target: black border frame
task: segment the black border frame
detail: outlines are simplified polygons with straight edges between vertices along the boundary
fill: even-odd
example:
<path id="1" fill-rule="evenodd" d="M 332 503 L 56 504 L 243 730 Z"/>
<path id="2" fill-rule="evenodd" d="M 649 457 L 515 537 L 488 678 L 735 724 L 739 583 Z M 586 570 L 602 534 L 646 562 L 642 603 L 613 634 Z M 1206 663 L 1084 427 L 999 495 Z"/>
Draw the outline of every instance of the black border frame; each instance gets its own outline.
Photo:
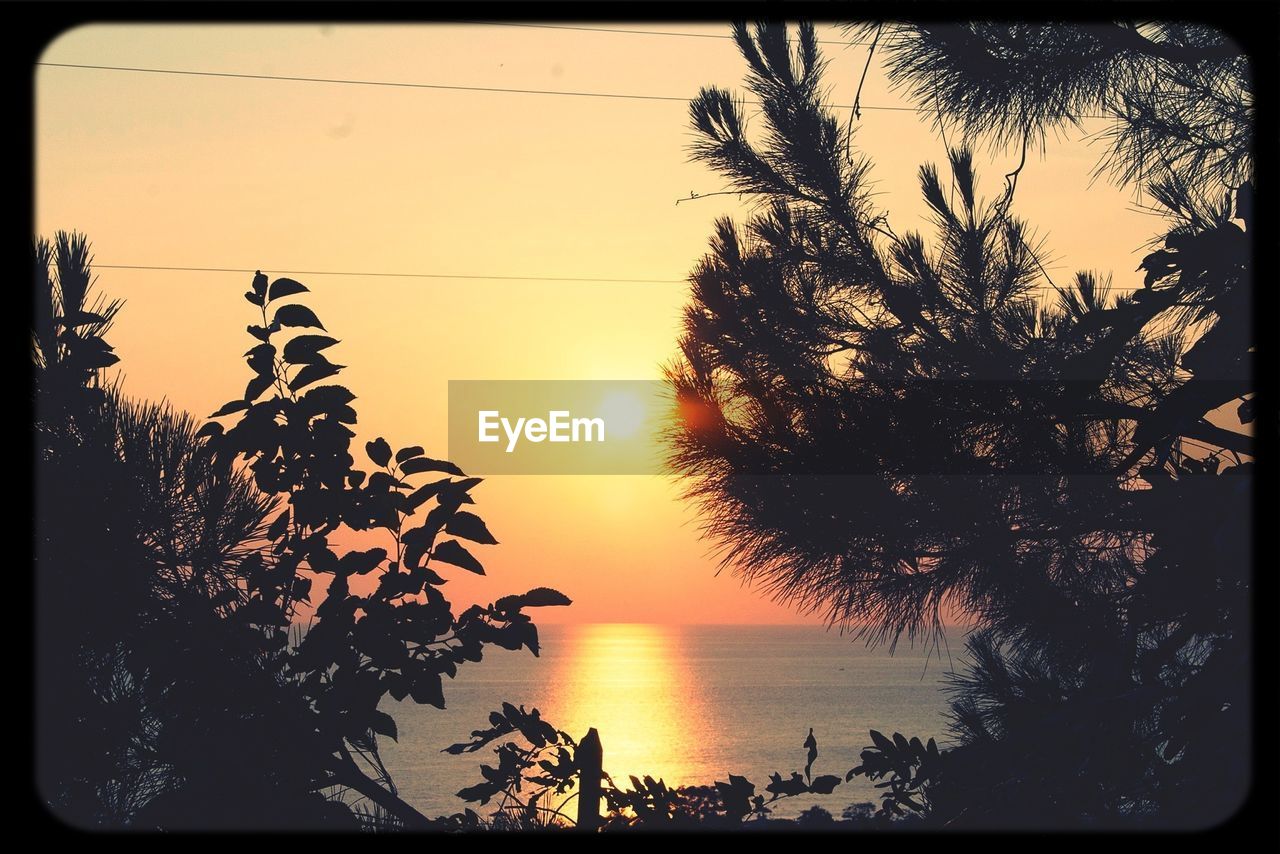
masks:
<path id="1" fill-rule="evenodd" d="M 829 21 L 857 17 L 932 20 L 967 18 L 1084 21 L 1123 17 L 1189 20 L 1219 28 L 1240 43 L 1253 61 L 1257 95 L 1256 184 L 1272 187 L 1277 139 L 1275 83 L 1280 44 L 1280 4 L 1227 0 L 1204 2 L 1137 2 L 1133 0 L 1030 3 L 921 0 L 845 2 L 624 2 L 606 4 L 506 2 L 438 3 L 313 1 L 305 4 L 278 0 L 174 3 L 140 2 L 22 2 L 5 4 L 9 19 L 3 38 L 4 83 L 10 95 L 5 99 L 20 116 L 10 135 L 14 160 L 30 164 L 30 172 L 12 168 L 4 175 L 10 199 L 25 199 L 26 230 L 10 244 L 15 258 L 26 258 L 34 223 L 34 154 L 35 64 L 46 46 L 62 32 L 84 23 L 322 23 L 326 22 L 441 23 L 481 20 L 592 22 L 727 22 L 734 19 L 777 18 Z M 1267 651 L 1276 649 L 1275 639 L 1264 633 L 1276 618 L 1267 608 L 1280 608 L 1275 572 L 1265 572 L 1263 525 L 1276 511 L 1276 488 L 1273 445 L 1280 431 L 1274 395 L 1277 363 L 1273 344 L 1277 334 L 1262 335 L 1264 321 L 1276 322 L 1275 286 L 1261 279 L 1265 254 L 1276 242 L 1276 207 L 1273 203 L 1255 211 L 1259 238 L 1254 241 L 1255 268 L 1259 271 L 1254 310 L 1257 463 L 1253 500 L 1253 780 L 1246 802 L 1225 822 L 1201 831 L 1066 831 L 1074 835 L 1172 835 L 1204 843 L 1207 837 L 1280 838 L 1274 768 L 1280 757 L 1280 675 Z M 13 822 L 35 818 L 40 830 L 83 832 L 59 822 L 39 801 L 31 774 L 30 800 L 11 812 Z M 21 567 L 23 598 L 14 610 L 30 619 L 34 614 L 34 580 L 26 563 Z M 13 332 L 14 363 L 27 363 L 26 336 Z M 29 648 L 35 632 L 28 626 L 16 648 Z M 964 835 L 1037 836 L 1043 833 L 987 832 Z M 909 831 L 888 831 L 903 841 L 923 835 Z M 27 829 L 12 826 L 11 833 L 21 839 Z M 32 407 L 32 395 L 23 393 L 22 405 Z M 28 306 L 20 321 L 28 325 L 32 309 Z M 852 841 L 856 834 L 839 834 Z"/>

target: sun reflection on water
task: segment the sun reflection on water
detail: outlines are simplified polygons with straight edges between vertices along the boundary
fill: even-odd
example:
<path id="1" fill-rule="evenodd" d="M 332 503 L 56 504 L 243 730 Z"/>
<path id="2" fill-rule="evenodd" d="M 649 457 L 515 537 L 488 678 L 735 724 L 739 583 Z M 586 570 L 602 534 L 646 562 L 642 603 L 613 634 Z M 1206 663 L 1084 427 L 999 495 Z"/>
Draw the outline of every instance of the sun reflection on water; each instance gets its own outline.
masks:
<path id="1" fill-rule="evenodd" d="M 592 725 L 599 731 L 604 749 L 604 768 L 620 786 L 625 784 L 629 774 L 648 775 L 674 783 L 697 778 L 702 770 L 696 745 L 701 744 L 710 728 L 703 697 L 684 660 L 679 627 L 645 624 L 597 624 L 578 627 L 569 638 L 556 678 L 555 717 L 548 716 L 575 738 L 581 738 Z"/>

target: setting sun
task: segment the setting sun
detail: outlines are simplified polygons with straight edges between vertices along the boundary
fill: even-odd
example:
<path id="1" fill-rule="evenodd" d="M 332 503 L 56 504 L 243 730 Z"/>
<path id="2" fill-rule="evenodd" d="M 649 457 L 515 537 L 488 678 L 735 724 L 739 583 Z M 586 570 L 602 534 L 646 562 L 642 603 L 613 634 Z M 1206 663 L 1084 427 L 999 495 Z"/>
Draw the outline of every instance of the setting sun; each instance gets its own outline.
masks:
<path id="1" fill-rule="evenodd" d="M 634 394 L 623 392 L 615 392 L 608 395 L 601 401 L 599 411 L 607 423 L 610 437 L 625 439 L 633 437 L 651 418 L 643 402 Z"/>

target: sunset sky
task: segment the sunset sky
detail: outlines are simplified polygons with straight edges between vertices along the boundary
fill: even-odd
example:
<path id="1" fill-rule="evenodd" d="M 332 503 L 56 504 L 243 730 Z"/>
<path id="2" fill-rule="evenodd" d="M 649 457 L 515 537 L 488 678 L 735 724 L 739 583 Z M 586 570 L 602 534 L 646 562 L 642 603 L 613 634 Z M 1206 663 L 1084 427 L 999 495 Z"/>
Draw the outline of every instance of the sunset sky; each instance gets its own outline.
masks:
<path id="1" fill-rule="evenodd" d="M 356 80 L 660 96 L 681 100 L 580 97 L 159 74 L 45 66 L 36 69 L 36 230 L 83 230 L 94 244 L 101 289 L 128 302 L 111 333 L 128 393 L 206 415 L 243 392 L 253 310 L 242 298 L 251 274 L 107 269 L 104 265 L 243 268 L 290 274 L 312 288 L 308 301 L 341 344 L 328 353 L 347 368 L 339 379 L 359 396 L 358 447 L 375 436 L 446 455 L 446 386 L 450 379 L 654 379 L 675 354 L 686 276 L 704 251 L 714 218 L 748 210 L 732 195 L 674 204 L 679 197 L 722 190 L 721 178 L 688 157 L 687 101 L 705 84 L 741 89 L 744 65 L 724 25 L 583 23 L 560 27 L 500 25 L 88 26 L 64 33 L 45 50 L 41 62 Z M 712 544 L 700 538 L 696 509 L 679 501 L 680 485 L 662 476 L 492 476 L 474 492 L 481 514 L 502 544 L 478 549 L 489 576 L 451 578 L 445 595 L 463 603 L 548 584 L 565 592 L 576 604 L 537 615 L 546 622 L 780 623 L 814 621 L 719 574 Z M 1014 207 L 1046 239 L 1048 272 L 1062 285 L 1078 268 L 1114 273 L 1117 285 L 1133 287 L 1142 245 L 1161 228 L 1131 194 L 1090 176 L 1102 150 L 1081 138 L 1106 122 L 1092 120 L 1028 158 Z M 915 177 L 920 164 L 946 156 L 927 114 L 865 109 L 854 144 L 874 162 L 872 173 L 897 233 L 924 226 Z M 851 105 L 867 47 L 824 43 L 832 103 Z M 1018 153 L 981 150 L 979 177 L 986 196 L 998 195 Z M 862 96 L 866 106 L 905 107 L 873 61 Z M 592 278 L 584 282 L 509 281 L 451 276 Z M 336 273 L 431 273 L 440 279 L 332 274 Z M 849 42 L 839 28 L 823 26 L 823 40 Z M 592 26 L 648 31 L 629 33 L 573 29 Z"/>

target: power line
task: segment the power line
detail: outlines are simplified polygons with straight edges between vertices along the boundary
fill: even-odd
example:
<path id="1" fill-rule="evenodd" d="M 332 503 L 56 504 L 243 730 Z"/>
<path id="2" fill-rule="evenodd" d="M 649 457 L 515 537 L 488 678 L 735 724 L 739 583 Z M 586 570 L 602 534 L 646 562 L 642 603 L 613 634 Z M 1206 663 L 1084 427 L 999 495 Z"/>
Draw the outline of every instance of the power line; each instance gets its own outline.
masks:
<path id="1" fill-rule="evenodd" d="M 221 72 L 73 63 L 37 62 L 36 66 L 73 69 L 254 80 L 265 80 L 437 90 L 602 98 L 690 103 L 690 97 L 601 92 L 531 89 L 356 79 Z M 861 110 L 923 113 L 934 114 L 936 110 L 927 108 L 904 106 L 886 106 L 858 105 Z M 1111 117 L 1096 115 L 1079 115 L 1076 119 L 1105 119 Z M 852 109 L 852 105 L 825 104 L 829 109 Z M 759 106 L 760 102 L 747 100 L 742 103 Z"/>
<path id="2" fill-rule="evenodd" d="M 510 281 L 573 282 L 644 284 L 684 284 L 685 280 L 552 276 L 528 276 L 438 273 L 414 273 L 355 271 L 328 271 L 272 269 L 274 273 L 297 275 L 315 275 L 361 277 L 412 278 Z M 255 273 L 259 268 L 241 268 L 108 264 L 93 263 L 94 268 L 160 271 L 239 273 Z"/>
<path id="3" fill-rule="evenodd" d="M 679 101 L 688 103 L 689 98 L 684 97 L 550 90 L 526 89 L 372 80 L 258 74 L 227 72 L 219 72 L 85 64 L 39 62 L 40 66 L 80 69 L 222 78 L 303 82 L 440 90 L 488 92 L 518 94 L 555 95 L 582 97 L 616 98 L 636 100 Z"/>
<path id="4" fill-rule="evenodd" d="M 461 24 L 529 28 L 638 35 L 733 40 L 732 35 L 665 31 L 641 30 L 634 29 L 588 26 L 501 22 L 465 21 Z M 817 44 L 844 46 L 864 46 L 870 43 L 863 41 L 852 41 L 824 40 L 818 39 Z"/>
<path id="5" fill-rule="evenodd" d="M 622 278 L 557 276 L 533 276 L 439 273 L 411 273 L 376 271 L 291 270 L 267 268 L 273 273 L 293 275 L 436 279 L 591 283 L 646 284 L 686 284 L 688 279 Z M 104 264 L 94 262 L 94 269 L 121 269 L 147 271 L 199 272 L 252 274 L 263 268 L 243 268 L 117 264 Z M 1138 290 L 1141 286 L 1126 287 L 1113 285 L 1112 290 Z M 1056 289 L 1047 285 L 1035 285 L 1036 290 L 1052 291 Z"/>

